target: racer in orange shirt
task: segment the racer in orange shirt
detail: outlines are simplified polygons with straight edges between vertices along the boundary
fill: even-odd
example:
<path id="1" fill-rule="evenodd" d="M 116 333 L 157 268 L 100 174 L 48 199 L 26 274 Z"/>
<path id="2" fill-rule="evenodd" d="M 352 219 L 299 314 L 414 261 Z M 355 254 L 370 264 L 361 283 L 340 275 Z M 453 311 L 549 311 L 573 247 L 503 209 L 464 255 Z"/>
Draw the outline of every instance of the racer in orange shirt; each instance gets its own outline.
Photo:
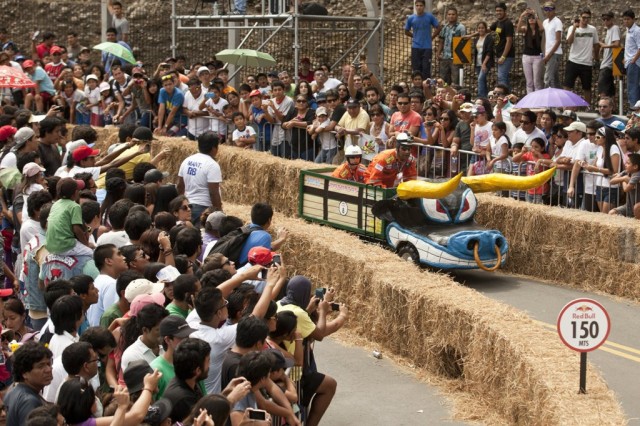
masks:
<path id="1" fill-rule="evenodd" d="M 391 149 L 383 151 L 376 155 L 369 165 L 365 173 L 365 183 L 386 188 L 396 187 L 401 182 L 413 180 L 417 179 L 417 163 L 415 158 L 411 154 L 411 145 L 412 137 L 406 133 L 399 133 L 396 139 L 396 149 Z"/>
<path id="2" fill-rule="evenodd" d="M 356 145 L 351 145 L 345 148 L 345 155 L 346 161 L 334 170 L 332 176 L 341 179 L 363 183 L 365 177 L 366 167 L 361 162 L 363 153 L 360 147 Z"/>

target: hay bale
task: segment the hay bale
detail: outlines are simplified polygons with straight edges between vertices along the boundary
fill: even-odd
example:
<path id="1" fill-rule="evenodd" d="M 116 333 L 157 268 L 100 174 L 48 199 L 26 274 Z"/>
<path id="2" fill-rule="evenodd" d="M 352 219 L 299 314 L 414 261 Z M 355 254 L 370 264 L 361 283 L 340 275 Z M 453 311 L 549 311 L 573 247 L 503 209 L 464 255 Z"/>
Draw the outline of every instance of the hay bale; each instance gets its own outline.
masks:
<path id="1" fill-rule="evenodd" d="M 411 360 L 418 369 L 448 379 L 456 391 L 468 394 L 491 412 L 461 412 L 468 419 L 480 420 L 497 415 L 501 423 L 535 425 L 624 424 L 625 418 L 613 394 L 592 366 L 588 370 L 588 395 L 577 395 L 577 381 L 579 370 L 579 357 L 562 345 L 555 334 L 543 328 L 517 310 L 487 298 L 472 290 L 458 284 L 445 275 L 424 271 L 400 259 L 390 251 L 337 230 L 276 214 L 273 228 L 286 227 L 291 234 L 283 249 L 283 259 L 290 276 L 297 273 L 307 275 L 316 286 L 331 286 L 337 289 L 339 301 L 348 305 L 351 315 L 347 325 L 350 332 L 374 342 L 377 348 Z M 247 220 L 251 207 L 225 204 L 226 212 Z"/>

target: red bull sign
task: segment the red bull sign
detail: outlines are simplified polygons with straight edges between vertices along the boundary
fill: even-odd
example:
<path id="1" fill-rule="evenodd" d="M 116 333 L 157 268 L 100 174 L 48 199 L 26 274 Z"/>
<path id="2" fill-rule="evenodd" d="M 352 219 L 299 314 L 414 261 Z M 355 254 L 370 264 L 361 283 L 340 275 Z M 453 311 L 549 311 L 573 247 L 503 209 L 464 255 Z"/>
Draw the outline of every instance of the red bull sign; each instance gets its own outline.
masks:
<path id="1" fill-rule="evenodd" d="M 606 341 L 610 332 L 610 321 L 609 314 L 603 306 L 595 300 L 589 299 L 577 299 L 568 303 L 561 311 L 558 317 L 557 324 L 558 333 L 563 343 L 571 349 L 580 352 L 589 352 L 595 350 Z"/>

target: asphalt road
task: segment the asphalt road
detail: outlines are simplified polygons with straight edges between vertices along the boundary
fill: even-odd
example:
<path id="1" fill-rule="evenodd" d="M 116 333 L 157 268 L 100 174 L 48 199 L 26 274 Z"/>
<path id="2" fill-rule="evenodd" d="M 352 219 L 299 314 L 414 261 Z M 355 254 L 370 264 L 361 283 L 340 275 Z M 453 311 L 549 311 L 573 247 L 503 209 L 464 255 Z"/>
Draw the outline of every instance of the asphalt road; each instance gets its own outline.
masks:
<path id="1" fill-rule="evenodd" d="M 439 394 L 436 388 L 419 381 L 412 375 L 404 371 L 386 358 L 375 359 L 370 352 L 360 348 L 346 346 L 328 337 L 321 342 L 317 342 L 314 349 L 319 371 L 335 378 L 338 382 L 337 392 L 321 423 L 325 425 L 344 426 L 365 425 L 369 426 L 386 425 L 462 425 L 467 424 L 451 420 L 452 416 L 447 400 Z"/>
<path id="2" fill-rule="evenodd" d="M 487 273 L 479 271 L 458 271 L 453 276 L 456 281 L 463 283 L 468 287 L 475 289 L 486 296 L 510 305 L 527 313 L 557 336 L 556 323 L 558 315 L 566 303 L 577 298 L 588 297 L 601 303 L 609 312 L 611 323 L 611 332 L 606 343 L 598 349 L 588 354 L 588 360 L 599 369 L 612 390 L 616 393 L 631 424 L 640 424 L 640 387 L 637 382 L 640 375 L 640 329 L 637 324 L 640 313 L 640 305 L 634 302 L 625 301 L 617 298 L 565 288 L 531 280 L 494 273 Z M 578 377 L 576 377 L 576 392 L 578 389 Z"/>

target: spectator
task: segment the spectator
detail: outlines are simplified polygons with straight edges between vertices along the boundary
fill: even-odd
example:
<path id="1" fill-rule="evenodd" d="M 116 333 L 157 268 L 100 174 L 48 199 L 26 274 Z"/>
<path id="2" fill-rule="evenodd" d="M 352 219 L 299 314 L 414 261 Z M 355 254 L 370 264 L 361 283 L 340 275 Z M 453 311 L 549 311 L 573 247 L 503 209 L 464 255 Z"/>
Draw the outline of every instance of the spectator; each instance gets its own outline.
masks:
<path id="1" fill-rule="evenodd" d="M 97 379 L 99 358 L 89 342 L 75 342 L 65 348 L 61 356 L 56 358 L 53 363 L 53 379 L 50 384 L 44 389 L 43 394 L 44 399 L 51 403 L 55 404 L 60 386 L 66 381 L 75 377 L 82 377 L 87 383 L 92 382 L 95 377 Z M 100 401 L 96 400 L 100 408 L 97 412 L 102 413 L 102 405 Z"/>
<path id="2" fill-rule="evenodd" d="M 77 342 L 79 337 L 78 333 L 78 329 L 82 319 L 83 311 L 83 306 L 82 299 L 76 295 L 61 296 L 53 305 L 51 311 L 51 320 L 53 324 L 55 333 L 48 344 L 54 359 L 62 355 L 63 350 L 72 343 Z"/>
<path id="3" fill-rule="evenodd" d="M 6 422 L 10 425 L 19 425 L 26 424 L 27 417 L 31 411 L 47 403 L 40 394 L 45 387 L 51 383 L 52 377 L 52 352 L 42 344 L 34 342 L 27 342 L 19 347 L 13 355 L 13 377 L 16 384 L 6 395 L 3 400 L 6 411 Z"/>
<path id="4" fill-rule="evenodd" d="M 90 326 L 95 326 L 99 325 L 101 317 L 106 309 L 110 307 L 119 300 L 119 298 L 116 287 L 116 278 L 128 269 L 124 258 L 118 251 L 117 247 L 112 244 L 105 244 L 96 248 L 92 255 L 95 262 L 96 268 L 100 271 L 100 275 L 95 279 L 94 284 L 99 293 L 99 297 L 98 302 L 89 308 L 87 315 Z"/>
<path id="5" fill-rule="evenodd" d="M 509 74 L 514 62 L 515 54 L 515 46 L 513 45 L 514 29 L 513 23 L 509 20 L 506 14 L 507 8 L 505 2 L 499 2 L 495 8 L 497 21 L 491 25 L 490 30 L 494 33 L 495 55 L 497 58 L 497 78 L 498 84 L 503 84 L 508 88 L 510 87 Z"/>
<path id="6" fill-rule="evenodd" d="M 173 74 L 168 74 L 162 77 L 162 88 L 159 93 L 158 102 L 159 107 L 158 112 L 158 124 L 154 132 L 159 135 L 178 136 L 186 136 L 188 118 L 183 113 L 184 96 L 182 91 L 176 87 L 173 78 Z"/>
<path id="7" fill-rule="evenodd" d="M 34 236 L 41 234 L 43 230 L 40 224 L 40 212 L 43 207 L 52 202 L 52 198 L 48 191 L 44 190 L 37 191 L 33 191 L 29 196 L 26 203 L 27 211 L 28 215 L 23 216 L 24 220 L 19 231 L 20 250 L 23 253 L 27 245 Z"/>
<path id="8" fill-rule="evenodd" d="M 109 0 L 108 7 L 110 14 L 111 12 L 112 26 L 115 28 L 117 36 L 117 40 L 120 41 L 128 42 L 128 36 L 130 31 L 129 27 L 129 23 L 124 14 L 122 4 L 118 1 Z"/>
<path id="9" fill-rule="evenodd" d="M 130 363 L 135 360 L 144 360 L 150 364 L 160 353 L 160 346 L 162 342 L 159 332 L 159 326 L 163 318 L 167 317 L 168 313 L 159 302 L 164 302 L 164 297 L 160 294 L 152 295 L 139 295 L 133 301 L 129 319 L 122 328 L 119 349 L 122 353 L 119 372 L 126 371 Z M 147 302 L 147 304 L 139 310 L 132 310 L 137 300 Z"/>
<path id="10" fill-rule="evenodd" d="M 478 97 L 488 97 L 487 77 L 491 69 L 495 66 L 494 43 L 493 34 L 488 34 L 488 27 L 486 22 L 482 21 L 477 24 L 476 30 L 477 36 L 473 44 L 472 43 L 474 68 L 477 75 L 478 87 Z M 471 38 L 472 34 L 464 37 L 467 38 Z"/>
<path id="11" fill-rule="evenodd" d="M 86 313 L 89 307 L 98 302 L 98 291 L 95 287 L 93 278 L 87 275 L 83 274 L 71 277 L 70 281 L 73 285 L 75 294 L 81 297 L 83 308 L 83 320 L 79 327 L 78 332 L 81 335 L 85 330 L 89 328 L 89 324 L 86 317 Z"/>
<path id="12" fill-rule="evenodd" d="M 252 206 L 251 213 L 251 222 L 248 227 L 253 230 L 244 244 L 239 257 L 239 265 L 244 265 L 248 260 L 248 253 L 251 248 L 256 247 L 264 247 L 273 251 L 279 250 L 286 240 L 288 233 L 286 229 L 278 229 L 276 240 L 272 242 L 271 234 L 268 232 L 273 223 L 273 209 L 269 204 L 257 203 Z"/>
<path id="13" fill-rule="evenodd" d="M 78 59 L 82 50 L 86 48 L 81 45 L 78 39 L 78 35 L 76 31 L 71 30 L 67 32 L 67 50 L 69 59 L 74 60 L 72 61 L 78 62 Z"/>
<path id="14" fill-rule="evenodd" d="M 610 210 L 608 214 L 615 215 L 621 215 L 627 217 L 633 217 L 640 220 L 640 184 L 640 154 L 632 152 L 629 156 L 625 165 L 625 171 L 618 176 L 614 176 L 611 180 L 611 184 L 621 184 L 627 198 L 625 204 L 616 208 Z M 7 405 L 6 398 L 5 405 Z"/>
<path id="15" fill-rule="evenodd" d="M 545 151 L 545 140 L 538 138 L 533 138 L 531 142 L 529 150 L 524 150 L 513 156 L 513 162 L 516 163 L 526 162 L 526 172 L 527 176 L 533 176 L 541 170 L 538 166 L 540 161 L 548 160 L 551 157 Z M 526 196 L 526 201 L 536 204 L 542 204 L 544 195 L 548 192 L 550 186 L 546 183 L 539 187 L 528 190 Z"/>
<path id="16" fill-rule="evenodd" d="M 182 163 L 178 175 L 178 192 L 184 193 L 193 204 L 191 215 L 192 223 L 197 226 L 199 223 L 199 218 L 201 214 L 207 207 L 211 206 L 216 210 L 222 210 L 222 204 L 220 192 L 220 185 L 222 181 L 222 177 L 219 165 L 214 159 L 218 151 L 219 138 L 213 132 L 209 131 L 202 134 L 198 137 L 198 145 L 199 153 L 186 158 Z"/>
<path id="17" fill-rule="evenodd" d="M 291 109 L 283 120 L 282 129 L 290 130 L 290 139 L 285 146 L 285 157 L 290 157 L 293 159 L 299 159 L 311 161 L 315 158 L 315 150 L 310 136 L 307 131 L 307 127 L 311 125 L 315 115 L 314 111 L 309 107 L 309 103 L 305 96 L 299 95 L 295 101 L 295 108 Z"/>
<path id="18" fill-rule="evenodd" d="M 352 98 L 347 103 L 347 111 L 342 117 L 335 127 L 338 136 L 344 138 L 344 145 L 345 149 L 350 146 L 358 145 L 362 148 L 364 143 L 361 139 L 361 134 L 366 133 L 370 126 L 370 119 L 368 114 L 361 107 L 359 102 Z"/>
<path id="19" fill-rule="evenodd" d="M 636 102 L 640 99 L 640 28 L 635 22 L 635 14 L 631 8 L 622 13 L 623 24 L 627 29 L 627 34 L 625 39 L 624 60 L 627 76 L 627 91 L 628 101 L 631 106 L 635 106 Z"/>
<path id="20" fill-rule="evenodd" d="M 565 77 L 564 88 L 567 90 L 572 90 L 578 77 L 581 82 L 585 100 L 591 105 L 591 100 L 592 70 L 594 62 L 598 59 L 599 40 L 597 31 L 594 26 L 588 24 L 591 18 L 591 13 L 589 9 L 583 9 L 580 13 L 580 18 L 576 18 L 573 25 L 569 29 L 567 35 L 567 44 L 571 46 L 570 48 L 568 61 L 565 70 Z"/>
<path id="21" fill-rule="evenodd" d="M 600 41 L 599 46 L 602 51 L 602 59 L 600 65 L 600 69 L 598 81 L 598 94 L 601 98 L 602 96 L 611 97 L 615 96 L 615 89 L 613 73 L 613 49 L 621 46 L 620 30 L 618 25 L 614 25 L 614 12 L 608 11 L 601 14 L 606 30 L 604 42 Z"/>
<path id="22" fill-rule="evenodd" d="M 22 127 L 14 134 L 13 138 L 14 144 L 9 151 L 5 151 L 0 161 L 0 169 L 11 168 L 17 168 L 17 155 L 38 151 L 39 139 L 30 127 Z"/>
<path id="23" fill-rule="evenodd" d="M 411 63 L 412 71 L 419 71 L 423 78 L 431 78 L 432 48 L 432 37 L 437 37 L 441 27 L 436 18 L 430 13 L 425 11 L 425 0 L 416 0 L 414 4 L 416 14 L 408 17 L 405 27 L 405 35 L 412 38 L 411 57 Z M 435 30 L 432 36 L 432 27 Z"/>
<path id="24" fill-rule="evenodd" d="M 51 207 L 51 202 L 41 207 L 39 214 L 40 231 L 29 240 L 27 244 L 29 248 L 24 259 L 24 266 L 21 272 L 28 271 L 21 280 L 24 284 L 25 292 L 24 302 L 30 318 L 30 323 L 35 330 L 41 330 L 48 318 L 47 311 L 47 307 L 44 298 L 44 290 L 39 283 L 40 265 L 46 252 L 45 245 L 45 231 Z"/>
<path id="25" fill-rule="evenodd" d="M 610 182 L 610 177 L 619 173 L 622 168 L 622 157 L 621 152 L 616 142 L 615 133 L 611 128 L 604 126 L 596 130 L 595 143 L 598 147 L 596 154 L 596 161 L 594 165 L 589 165 L 585 170 L 594 173 L 602 174 L 602 176 L 596 176 L 596 200 L 599 211 L 606 214 L 610 211 L 612 205 L 617 208 L 619 198 L 618 185 L 612 185 Z"/>
<path id="26" fill-rule="evenodd" d="M 187 132 L 187 137 L 191 140 L 196 140 L 197 137 L 208 129 L 210 124 L 208 119 L 203 117 L 209 115 L 207 111 L 200 110 L 200 104 L 203 102 L 205 95 L 200 82 L 195 76 L 187 82 L 189 89 L 185 95 L 184 104 L 184 114 L 188 117 Z"/>
<path id="27" fill-rule="evenodd" d="M 459 71 L 462 66 L 453 64 L 453 37 L 461 37 L 466 35 L 466 29 L 464 25 L 458 22 L 458 11 L 452 4 L 446 8 L 446 13 L 447 21 L 446 25 L 442 26 L 439 35 L 440 41 L 437 48 L 437 55 L 440 60 L 440 71 L 439 76 L 448 84 L 459 82 Z M 422 78 L 429 78 L 432 76 L 422 74 Z"/>
<path id="28" fill-rule="evenodd" d="M 186 319 L 189 313 L 194 307 L 195 299 L 201 288 L 199 280 L 194 276 L 185 274 L 180 276 L 174 281 L 173 292 L 173 300 L 166 308 L 170 315 Z"/>
<path id="29" fill-rule="evenodd" d="M 243 421 L 245 411 L 247 408 L 254 409 L 258 408 L 256 397 L 255 395 L 265 388 L 265 379 L 268 379 L 271 368 L 273 364 L 273 360 L 270 353 L 253 351 L 242 356 L 238 365 L 237 375 L 245 378 L 250 384 L 252 390 L 243 398 L 236 403 L 232 408 L 230 418 L 232 426 L 239 426 Z M 300 424 L 294 417 L 290 422 L 295 425 Z M 270 425 L 271 420 L 269 415 L 267 419 Z"/>
<path id="30" fill-rule="evenodd" d="M 21 300 L 15 298 L 11 298 L 4 302 L 3 313 L 4 320 L 3 323 L 5 327 L 4 330 L 9 330 L 13 331 L 16 341 L 21 342 L 25 342 L 33 338 L 33 330 L 25 324 L 26 318 L 26 313 L 25 306 Z"/>
<path id="31" fill-rule="evenodd" d="M 209 130 L 213 131 L 224 143 L 227 133 L 227 121 L 225 114 L 229 106 L 228 101 L 222 97 L 222 90 L 216 85 L 214 80 L 210 85 L 208 92 L 204 95 L 204 99 L 200 102 L 199 109 L 208 111 L 208 116 Z"/>
<path id="32" fill-rule="evenodd" d="M 603 124 L 607 126 L 611 125 L 615 121 L 620 119 L 613 115 L 614 104 L 614 100 L 609 97 L 602 97 L 598 102 L 598 111 L 600 115 L 596 120 Z"/>
<path id="33" fill-rule="evenodd" d="M 516 131 L 513 139 L 513 143 L 523 143 L 525 147 L 529 148 L 533 139 L 540 138 L 544 141 L 547 141 L 546 137 L 543 131 L 536 127 L 537 115 L 531 111 L 526 111 L 522 113 L 523 117 L 520 122 L 522 127 Z"/>
<path id="34" fill-rule="evenodd" d="M 493 122 L 489 121 L 487 112 L 483 105 L 478 105 L 473 112 L 474 120 L 470 126 L 471 128 L 470 139 L 472 147 L 472 151 L 478 154 L 475 161 L 472 165 L 468 172 L 469 176 L 486 174 L 488 170 L 486 160 L 485 162 L 487 150 L 491 151 L 490 137 L 492 133 Z"/>
<path id="35" fill-rule="evenodd" d="M 417 136 L 422 123 L 422 119 L 419 114 L 410 109 L 410 98 L 408 94 L 402 93 L 399 94 L 397 103 L 398 107 L 398 111 L 391 116 L 389 134 L 389 145 L 392 146 L 396 145 L 396 139 L 398 135 L 406 132 L 407 133 L 412 136 Z"/>
<path id="36" fill-rule="evenodd" d="M 522 60 L 526 83 L 526 92 L 530 93 L 536 90 L 541 90 L 544 86 L 543 76 L 544 72 L 542 37 L 544 30 L 543 25 L 536 15 L 533 9 L 527 8 L 521 13 L 517 26 L 518 32 L 524 34 L 524 47 Z"/>
<path id="37" fill-rule="evenodd" d="M 253 127 L 247 126 L 246 120 L 244 114 L 241 112 L 235 112 L 231 115 L 231 119 L 235 127 L 235 129 L 232 134 L 232 139 L 233 143 L 237 146 L 245 149 L 249 149 L 253 148 L 257 140 L 256 133 Z"/>

